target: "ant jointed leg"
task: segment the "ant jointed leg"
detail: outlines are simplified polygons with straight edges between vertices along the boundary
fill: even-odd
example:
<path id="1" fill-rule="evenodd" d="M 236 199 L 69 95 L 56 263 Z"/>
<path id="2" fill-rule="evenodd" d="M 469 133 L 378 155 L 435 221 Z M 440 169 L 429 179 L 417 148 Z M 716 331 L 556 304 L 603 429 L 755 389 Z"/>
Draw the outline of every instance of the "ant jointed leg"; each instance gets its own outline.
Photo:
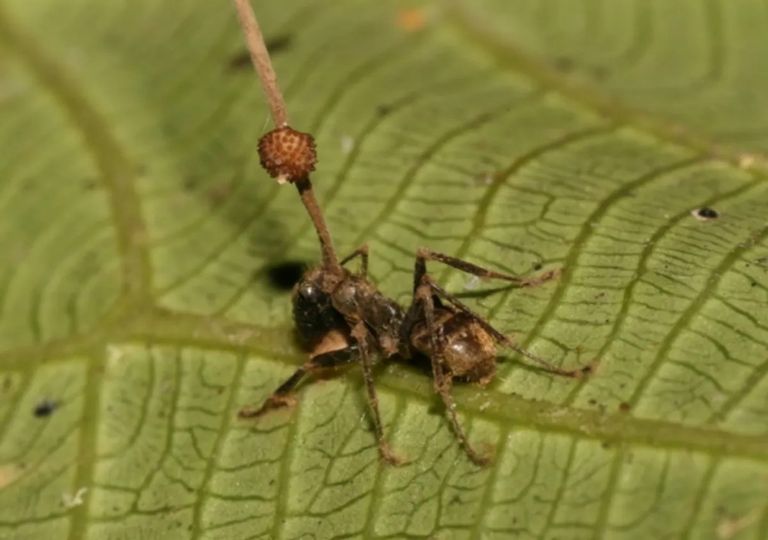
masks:
<path id="1" fill-rule="evenodd" d="M 384 434 L 379 407 L 379 402 L 373 378 L 373 360 L 369 354 L 368 345 L 368 341 L 371 337 L 367 329 L 364 321 L 360 320 L 353 327 L 351 332 L 352 336 L 359 346 L 360 361 L 370 409 L 372 414 L 372 419 L 380 456 L 388 463 L 394 465 L 398 465 L 406 462 L 397 456 L 391 449 Z"/>
<path id="2" fill-rule="evenodd" d="M 429 347 L 428 354 L 432 367 L 435 391 L 441 398 L 445 406 L 446 413 L 458 442 L 473 462 L 482 465 L 490 459 L 481 455 L 471 446 L 457 418 L 456 407 L 451 392 L 454 378 L 485 384 L 490 381 L 495 373 L 496 350 L 494 342 L 510 348 L 539 363 L 549 372 L 570 377 L 576 376 L 576 372 L 562 369 L 518 346 L 468 307 L 437 284 L 427 272 L 425 263 L 429 260 L 439 262 L 479 277 L 501 279 L 523 286 L 530 286 L 541 283 L 544 278 L 526 279 L 489 270 L 463 260 L 425 249 L 420 249 L 417 253 L 414 272 L 414 300 L 407 319 L 416 320 L 421 316 L 424 321 L 421 329 L 416 331 L 426 332 Z M 448 316 L 451 323 L 449 332 L 444 331 L 446 324 L 440 325 L 434 313 L 453 311 L 453 315 Z M 467 358 L 467 352 L 473 357 Z M 551 279 L 552 272 L 546 279 Z M 457 351 L 464 353 L 457 355 Z"/>
<path id="3" fill-rule="evenodd" d="M 368 265 L 369 249 L 366 243 L 355 250 L 349 255 L 344 258 L 340 261 L 340 265 L 343 266 L 358 256 L 361 260 L 361 264 L 360 269 L 358 275 L 363 277 L 367 277 L 368 271 Z"/>
<path id="4" fill-rule="evenodd" d="M 440 397 L 443 403 L 454 434 L 460 446 L 474 463 L 480 465 L 488 464 L 489 459 L 476 451 L 470 444 L 457 416 L 455 403 L 452 395 L 453 375 L 443 355 L 446 345 L 445 335 L 438 326 L 435 320 L 435 309 L 433 293 L 428 285 L 420 285 L 415 292 L 414 301 L 423 311 L 427 335 L 429 340 L 429 346 L 431 350 L 430 361 L 433 377 L 433 386 L 435 391 Z"/>
<path id="5" fill-rule="evenodd" d="M 446 291 L 432 279 L 426 270 L 426 260 L 438 261 L 467 273 L 483 278 L 501 279 L 515 283 L 522 287 L 538 286 L 558 276 L 561 271 L 549 271 L 531 278 L 524 278 L 495 272 L 462 260 L 423 248 L 418 250 L 414 274 L 414 282 L 416 288 L 424 282 L 437 295 L 474 319 L 500 344 L 541 365 L 544 370 L 551 373 L 568 377 L 577 377 L 584 373 L 584 370 L 565 370 L 515 344 L 505 335 L 498 331 L 483 318 L 468 307 L 455 296 Z"/>
<path id="6" fill-rule="evenodd" d="M 349 345 L 344 348 L 317 354 L 300 367 L 272 393 L 259 408 L 246 406 L 240 409 L 237 415 L 241 418 L 253 418 L 258 417 L 271 410 L 295 405 L 294 389 L 307 377 L 316 373 L 346 365 L 358 361 L 357 354 L 357 345 Z"/>

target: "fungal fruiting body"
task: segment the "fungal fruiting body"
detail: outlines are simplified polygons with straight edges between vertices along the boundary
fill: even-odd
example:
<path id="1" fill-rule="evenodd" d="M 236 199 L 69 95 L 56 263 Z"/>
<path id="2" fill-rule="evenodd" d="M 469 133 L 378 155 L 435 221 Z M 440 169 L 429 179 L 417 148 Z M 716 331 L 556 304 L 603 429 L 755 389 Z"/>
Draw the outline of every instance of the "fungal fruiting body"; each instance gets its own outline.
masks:
<path id="1" fill-rule="evenodd" d="M 286 125 L 275 129 L 267 133 L 259 140 L 258 149 L 261 164 L 268 173 L 280 183 L 293 182 L 307 178 L 314 168 L 317 161 L 314 138 L 309 134 L 298 131 Z"/>

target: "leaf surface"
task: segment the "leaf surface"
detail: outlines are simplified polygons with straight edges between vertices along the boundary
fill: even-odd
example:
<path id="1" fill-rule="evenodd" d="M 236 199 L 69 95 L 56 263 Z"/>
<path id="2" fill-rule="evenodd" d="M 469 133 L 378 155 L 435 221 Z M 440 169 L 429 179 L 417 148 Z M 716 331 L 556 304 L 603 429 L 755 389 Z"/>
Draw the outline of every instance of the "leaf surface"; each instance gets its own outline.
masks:
<path id="1" fill-rule="evenodd" d="M 254 148 L 269 119 L 255 77 L 249 68 L 231 5 L 202 1 L 67 2 L 5 0 L 0 6 L 0 254 L 0 538 L 750 538 L 768 536 L 768 216 L 765 4 L 745 2 L 452 1 L 416 4 L 298 0 L 256 3 L 295 126 L 316 134 L 321 162 L 314 177 L 339 252 L 369 243 L 372 275 L 386 294 L 408 303 L 414 252 L 424 246 L 510 273 L 563 268 L 560 279 L 534 289 L 497 289 L 435 265 L 432 274 L 521 344 L 563 367 L 598 362 L 595 374 L 581 381 L 557 378 L 504 353 L 496 380 L 485 390 L 464 384 L 454 391 L 473 444 L 495 454 L 493 466 L 475 468 L 458 448 L 425 373 L 404 365 L 382 365 L 376 375 L 387 434 L 408 465 L 395 469 L 380 465 L 357 369 L 303 386 L 297 406 L 248 423 L 236 418 L 238 408 L 262 401 L 304 358 L 293 339 L 289 294 L 277 269 L 318 260 L 316 239 L 292 189 L 281 189 L 261 171 Z M 702 206 L 718 211 L 708 222 L 691 214 Z"/>

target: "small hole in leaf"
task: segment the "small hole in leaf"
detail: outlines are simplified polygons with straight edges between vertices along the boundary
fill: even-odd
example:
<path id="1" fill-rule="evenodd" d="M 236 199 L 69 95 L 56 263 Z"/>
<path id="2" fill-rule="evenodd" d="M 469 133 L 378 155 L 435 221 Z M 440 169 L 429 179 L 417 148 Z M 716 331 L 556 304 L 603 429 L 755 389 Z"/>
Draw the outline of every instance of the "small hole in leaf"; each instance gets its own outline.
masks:
<path id="1" fill-rule="evenodd" d="M 692 215 L 698 219 L 704 221 L 708 221 L 716 219 L 719 217 L 719 212 L 712 208 L 706 207 L 702 207 L 691 211 Z"/>
<path id="2" fill-rule="evenodd" d="M 279 290 L 291 290 L 299 280 L 306 269 L 306 264 L 300 261 L 284 261 L 267 267 L 266 274 L 269 282 L 272 287 Z"/>
<path id="3" fill-rule="evenodd" d="M 44 418 L 50 416 L 55 410 L 58 406 L 58 403 L 47 399 L 38 403 L 35 407 L 33 411 L 34 416 L 38 418 Z"/>

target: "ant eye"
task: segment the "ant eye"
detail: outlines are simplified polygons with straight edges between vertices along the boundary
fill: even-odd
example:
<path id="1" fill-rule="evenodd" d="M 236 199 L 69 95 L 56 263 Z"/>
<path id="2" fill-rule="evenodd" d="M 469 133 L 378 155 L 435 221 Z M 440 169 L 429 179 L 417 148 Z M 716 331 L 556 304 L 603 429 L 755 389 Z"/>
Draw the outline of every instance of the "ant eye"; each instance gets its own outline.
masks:
<path id="1" fill-rule="evenodd" d="M 311 301 L 315 301 L 319 300 L 320 292 L 317 286 L 310 282 L 305 282 L 300 285 L 299 290 L 300 295 L 307 300 Z"/>

